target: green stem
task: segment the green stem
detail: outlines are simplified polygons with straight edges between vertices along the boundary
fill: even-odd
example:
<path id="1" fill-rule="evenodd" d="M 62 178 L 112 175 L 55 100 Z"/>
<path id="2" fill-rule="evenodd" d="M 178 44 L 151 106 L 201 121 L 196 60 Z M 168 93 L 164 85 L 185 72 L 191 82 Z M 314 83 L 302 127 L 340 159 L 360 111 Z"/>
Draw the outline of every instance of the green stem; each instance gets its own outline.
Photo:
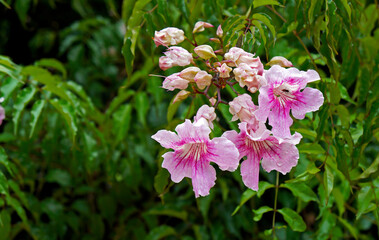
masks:
<path id="1" fill-rule="evenodd" d="M 279 181 L 279 172 L 277 172 L 276 177 L 275 194 L 274 209 L 272 225 L 272 230 L 273 240 L 275 237 L 275 220 L 277 209 L 277 199 L 278 195 Z"/>

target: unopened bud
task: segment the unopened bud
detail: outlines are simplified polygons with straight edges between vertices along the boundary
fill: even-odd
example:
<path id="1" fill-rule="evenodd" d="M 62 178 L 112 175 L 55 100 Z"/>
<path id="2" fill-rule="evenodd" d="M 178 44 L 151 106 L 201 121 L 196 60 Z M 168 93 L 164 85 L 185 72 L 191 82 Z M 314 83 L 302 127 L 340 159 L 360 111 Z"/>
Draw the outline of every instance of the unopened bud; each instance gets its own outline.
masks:
<path id="1" fill-rule="evenodd" d="M 205 22 L 200 21 L 196 23 L 193 30 L 193 33 L 201 32 L 205 30 L 205 28 L 209 28 L 214 27 L 212 24 Z"/>
<path id="2" fill-rule="evenodd" d="M 186 99 L 191 93 L 191 92 L 185 90 L 181 90 L 175 97 L 173 101 L 173 103 L 180 101 L 182 101 Z"/>
<path id="3" fill-rule="evenodd" d="M 216 43 L 220 44 L 221 43 L 219 39 L 217 38 L 210 38 L 210 40 Z"/>
<path id="4" fill-rule="evenodd" d="M 175 73 L 165 78 L 164 82 L 163 80 L 162 88 L 172 91 L 175 89 L 179 89 L 183 90 L 187 88 L 188 86 L 189 81 L 184 79 L 179 76 L 179 73 Z"/>
<path id="5" fill-rule="evenodd" d="M 205 71 L 201 71 L 197 73 L 194 79 L 199 89 L 203 89 L 211 84 L 212 76 Z"/>
<path id="6" fill-rule="evenodd" d="M 293 65 L 290 61 L 285 58 L 281 56 L 276 56 L 272 58 L 267 64 L 267 65 L 271 66 L 276 65 L 280 65 L 282 67 L 292 67 Z"/>
<path id="7" fill-rule="evenodd" d="M 206 60 L 207 60 L 213 57 L 216 58 L 217 58 L 211 46 L 207 45 L 201 45 L 197 47 L 194 50 L 197 55 Z"/>
<path id="8" fill-rule="evenodd" d="M 167 47 L 171 45 L 176 45 L 184 41 L 185 38 L 183 30 L 173 27 L 169 27 L 159 31 L 155 31 L 154 41 L 156 46 L 162 45 Z"/>
<path id="9" fill-rule="evenodd" d="M 223 36 L 223 31 L 221 25 L 219 25 L 217 29 L 216 35 L 220 38 L 224 37 Z"/>
<path id="10" fill-rule="evenodd" d="M 185 69 L 180 72 L 179 76 L 182 78 L 187 80 L 191 82 L 194 82 L 194 79 L 197 73 L 201 71 L 201 69 L 197 67 L 189 67 Z"/>
<path id="11" fill-rule="evenodd" d="M 232 68 L 228 67 L 226 63 L 224 63 L 220 66 L 222 67 L 217 67 L 217 70 L 220 74 L 221 79 L 222 78 L 226 78 L 230 77 L 230 73 L 232 70 Z"/>
<path id="12" fill-rule="evenodd" d="M 215 97 L 210 98 L 209 100 L 213 107 L 215 105 L 217 101 Z"/>

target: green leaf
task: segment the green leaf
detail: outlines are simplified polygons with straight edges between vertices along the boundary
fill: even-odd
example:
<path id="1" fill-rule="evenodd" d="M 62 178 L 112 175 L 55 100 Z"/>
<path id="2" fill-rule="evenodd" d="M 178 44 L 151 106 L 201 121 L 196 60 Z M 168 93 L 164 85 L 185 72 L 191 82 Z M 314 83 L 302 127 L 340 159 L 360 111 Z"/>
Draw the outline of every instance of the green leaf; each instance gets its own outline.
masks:
<path id="1" fill-rule="evenodd" d="M 330 85 L 329 83 L 330 99 L 330 103 L 337 104 L 339 103 L 341 98 L 340 89 L 337 84 L 332 83 Z"/>
<path id="2" fill-rule="evenodd" d="M 169 206 L 164 207 L 165 206 L 161 207 L 151 208 L 148 212 L 147 210 L 146 214 L 153 215 L 161 215 L 173 217 L 180 219 L 184 221 L 187 219 L 188 215 L 188 214 L 186 211 L 182 210 L 177 210 L 167 207 Z"/>
<path id="3" fill-rule="evenodd" d="M 313 143 L 306 143 L 298 145 L 299 153 L 316 154 L 325 154 L 325 150 L 323 149 L 321 145 Z"/>
<path id="4" fill-rule="evenodd" d="M 165 169 L 161 168 L 159 168 L 158 172 L 154 178 L 154 187 L 156 191 L 160 194 L 164 191 L 169 182 L 169 180 L 168 182 L 170 176 L 169 172 Z"/>
<path id="5" fill-rule="evenodd" d="M 51 59 L 45 58 L 47 59 L 42 59 L 36 62 L 35 63 L 36 66 L 46 67 L 48 68 L 52 68 L 56 70 L 57 70 L 62 73 L 63 80 L 67 78 L 67 72 L 63 64 L 59 61 L 55 59 Z"/>
<path id="6" fill-rule="evenodd" d="M 39 118 L 46 103 L 46 100 L 42 100 L 40 99 L 35 102 L 32 108 L 31 113 L 32 118 L 30 122 L 30 126 L 31 128 L 29 136 L 30 139 L 33 136 L 37 122 Z"/>
<path id="7" fill-rule="evenodd" d="M 4 165 L 8 171 L 12 176 L 14 175 L 13 171 L 11 167 L 11 165 L 8 159 L 8 157 L 3 147 L 0 146 L 0 164 Z"/>
<path id="8" fill-rule="evenodd" d="M 258 189 L 257 196 L 260 198 L 264 193 L 267 189 L 273 188 L 276 186 L 268 182 L 262 181 L 260 181 L 258 185 Z"/>
<path id="9" fill-rule="evenodd" d="M 358 236 L 357 229 L 352 226 L 351 225 L 348 221 L 343 218 L 338 216 L 338 220 L 346 227 L 356 240 L 357 238 L 358 240 Z"/>
<path id="10" fill-rule="evenodd" d="M 11 78 L 5 78 L 5 79 L 2 84 L 0 90 L 1 95 L 0 96 L 4 97 L 4 102 L 8 102 L 7 101 L 14 91 L 21 86 L 20 82 Z"/>
<path id="11" fill-rule="evenodd" d="M 367 213 L 370 205 L 370 203 L 373 198 L 375 193 L 372 191 L 372 187 L 370 186 L 365 186 L 359 191 L 358 196 L 358 211 L 356 215 L 356 219 L 358 219 L 360 218 L 362 214 Z"/>
<path id="12" fill-rule="evenodd" d="M 254 218 L 253 219 L 254 221 L 258 221 L 262 218 L 263 214 L 268 212 L 273 211 L 273 208 L 267 206 L 263 206 L 258 209 L 256 210 L 252 209 L 254 210 L 252 210 L 254 214 Z"/>
<path id="13" fill-rule="evenodd" d="M 317 0 L 313 0 L 315 1 L 311 1 L 311 5 L 308 10 L 308 18 L 310 23 L 313 23 L 314 15 L 314 10 L 316 6 L 317 2 Z"/>
<path id="14" fill-rule="evenodd" d="M 76 114 L 74 108 L 65 101 L 56 99 L 51 99 L 49 102 L 53 105 L 66 122 L 69 128 L 69 130 L 71 137 L 72 142 L 75 143 L 75 140 L 78 129 L 77 124 L 76 118 Z"/>
<path id="15" fill-rule="evenodd" d="M 8 205 L 9 205 L 16 211 L 18 215 L 26 226 L 28 227 L 29 225 L 27 217 L 24 209 L 21 205 L 19 201 L 17 199 L 10 197 L 12 196 L 7 195 L 6 197 L 6 201 Z"/>
<path id="16" fill-rule="evenodd" d="M 61 169 L 50 169 L 45 177 L 45 180 L 48 182 L 54 182 L 59 184 L 63 187 L 67 187 L 71 185 L 71 176 L 68 172 Z"/>
<path id="17" fill-rule="evenodd" d="M 0 3 L 4 4 L 3 5 L 9 9 L 11 9 L 10 5 L 5 1 L 4 0 L 0 0 Z M 1 237 L 1 233 L 0 235 Z M 4 239 L 6 239 L 5 237 Z"/>
<path id="18" fill-rule="evenodd" d="M 15 5 L 14 3 L 14 8 L 24 28 L 27 26 L 25 26 L 27 17 L 27 12 L 28 12 L 31 5 L 31 0 L 16 0 Z"/>
<path id="19" fill-rule="evenodd" d="M 274 0 L 254 0 L 253 3 L 253 8 L 257 8 L 261 6 L 268 5 L 280 5 L 280 3 L 278 1 Z"/>
<path id="20" fill-rule="evenodd" d="M 168 105 L 167 116 L 167 121 L 170 123 L 173 119 L 179 107 L 182 102 L 180 101 L 178 101 L 174 103 L 173 102 L 175 98 L 175 95 L 171 100 L 169 106 Z"/>
<path id="21" fill-rule="evenodd" d="M 281 213 L 285 220 L 294 232 L 295 231 L 302 232 L 306 230 L 306 225 L 302 218 L 298 213 L 291 209 L 287 208 L 282 208 L 284 209 L 279 209 L 278 212 Z"/>
<path id="22" fill-rule="evenodd" d="M 11 217 L 7 209 L 5 209 L 0 212 L 0 240 L 6 240 L 10 239 L 11 225 Z"/>
<path id="23" fill-rule="evenodd" d="M 232 216 L 236 214 L 243 205 L 254 196 L 258 193 L 257 192 L 251 189 L 246 189 L 248 190 L 244 191 L 241 197 L 240 204 L 236 208 L 232 214 Z"/>
<path id="24" fill-rule="evenodd" d="M 339 188 L 334 188 L 332 192 L 334 198 L 339 212 L 339 216 L 343 216 L 342 215 L 345 211 L 345 201 L 344 197 L 341 192 Z"/>
<path id="25" fill-rule="evenodd" d="M 127 90 L 129 91 L 119 91 L 118 95 L 114 98 L 106 111 L 106 115 L 108 116 L 112 114 L 122 103 L 134 95 L 136 93 L 132 90 Z"/>
<path id="26" fill-rule="evenodd" d="M 338 116 L 340 117 L 341 123 L 344 128 L 349 129 L 350 125 L 350 115 L 348 109 L 346 107 L 342 105 L 338 105 L 336 108 Z"/>
<path id="27" fill-rule="evenodd" d="M 9 186 L 12 190 L 20 200 L 24 207 L 25 206 L 28 210 L 29 208 L 29 203 L 24 192 L 20 189 L 19 184 L 12 180 L 8 180 Z"/>
<path id="28" fill-rule="evenodd" d="M 145 92 L 141 92 L 135 95 L 135 106 L 137 113 L 138 118 L 141 123 L 145 126 L 146 126 L 147 112 L 148 114 L 149 106 L 149 98 L 148 98 L 146 93 Z"/>
<path id="29" fill-rule="evenodd" d="M 5 176 L 2 172 L 1 170 L 0 172 L 0 194 L 9 195 L 8 184 L 8 182 Z"/>
<path id="30" fill-rule="evenodd" d="M 113 126 L 113 131 L 116 137 L 115 142 L 116 145 L 126 137 L 128 133 L 130 126 L 132 114 L 132 105 L 130 104 L 126 104 L 122 106 L 113 114 L 113 122 L 114 128 Z"/>
<path id="31" fill-rule="evenodd" d="M 377 173 L 379 170 L 379 155 L 378 155 L 375 160 L 376 161 L 373 161 L 371 165 L 365 170 L 364 171 L 358 178 L 359 179 L 364 179 L 370 177 L 370 175 Z M 356 180 L 358 179 L 353 179 Z"/>
<path id="32" fill-rule="evenodd" d="M 317 195 L 313 192 L 311 188 L 303 182 L 291 182 L 289 183 L 281 184 L 281 187 L 284 187 L 290 190 L 295 196 L 300 198 L 301 200 L 305 202 L 314 201 L 318 202 L 318 200 Z"/>
<path id="33" fill-rule="evenodd" d="M 353 101 L 350 96 L 346 88 L 339 82 L 338 81 L 338 86 L 340 90 L 341 98 L 345 100 L 350 103 L 355 104 L 357 103 Z"/>
<path id="34" fill-rule="evenodd" d="M 55 94 L 68 102 L 72 104 L 74 104 L 71 97 L 69 97 L 66 91 L 67 90 L 63 88 L 61 83 L 56 76 L 53 76 L 50 72 L 45 69 L 39 67 L 33 66 L 27 66 L 22 69 L 22 74 L 27 76 L 28 75 L 32 76 L 33 80 L 34 80 L 41 83 L 45 85 L 44 91 L 45 90 Z"/>
<path id="35" fill-rule="evenodd" d="M 136 45 L 140 30 L 140 26 L 143 20 L 144 13 L 143 8 L 152 0 L 140 0 L 136 1 L 130 0 L 126 0 L 123 4 L 122 16 L 124 20 L 126 27 L 126 31 L 124 39 L 124 43 L 122 49 L 122 53 L 124 57 L 126 70 L 128 75 L 128 79 L 130 79 L 133 69 L 133 65 Z"/>
<path id="36" fill-rule="evenodd" d="M 347 1 L 348 0 L 341 0 L 341 1 L 343 4 L 347 13 L 348 13 L 349 19 L 351 19 L 351 9 Z"/>
<path id="37" fill-rule="evenodd" d="M 261 23 L 257 20 L 253 20 L 251 23 L 258 28 L 260 35 L 263 41 L 265 47 L 266 47 L 266 43 L 267 41 L 266 37 L 265 32 L 262 27 Z"/>
<path id="38" fill-rule="evenodd" d="M 125 66 L 128 76 L 129 80 L 131 76 L 132 75 L 134 58 L 135 57 L 132 51 L 132 42 L 131 38 L 127 38 L 129 39 L 126 39 L 122 48 L 122 53 L 124 57 L 125 62 Z"/>
<path id="39" fill-rule="evenodd" d="M 22 112 L 26 106 L 32 99 L 35 93 L 36 93 L 36 89 L 34 87 L 30 86 L 21 90 L 18 94 L 16 100 L 15 99 L 14 110 L 13 120 L 15 127 L 14 125 L 14 130 L 15 136 L 17 133 L 19 120 Z"/>
<path id="40" fill-rule="evenodd" d="M 326 195 L 327 201 L 328 201 L 331 191 L 332 193 L 334 182 L 334 175 L 332 170 L 327 164 L 325 166 L 325 170 L 323 175 L 323 179 Z"/>
<path id="41" fill-rule="evenodd" d="M 157 240 L 162 239 L 166 237 L 171 235 L 175 235 L 176 233 L 176 231 L 171 227 L 166 225 L 162 225 L 162 226 L 157 227 L 151 230 L 147 236 L 146 236 L 145 240 Z"/>
<path id="42" fill-rule="evenodd" d="M 348 158 L 344 148 L 344 144 L 340 139 L 336 138 L 334 141 L 336 149 L 337 149 L 337 156 L 336 158 L 337 162 L 337 166 L 338 168 L 344 175 L 348 180 L 350 183 L 350 176 L 347 162 L 349 158 Z"/>
<path id="43" fill-rule="evenodd" d="M 273 21 L 266 16 L 262 14 L 258 13 L 254 14 L 253 14 L 252 18 L 255 19 L 256 19 L 262 22 L 269 28 L 273 35 L 273 36 L 275 40 L 276 34 L 275 27 L 270 23 Z"/>

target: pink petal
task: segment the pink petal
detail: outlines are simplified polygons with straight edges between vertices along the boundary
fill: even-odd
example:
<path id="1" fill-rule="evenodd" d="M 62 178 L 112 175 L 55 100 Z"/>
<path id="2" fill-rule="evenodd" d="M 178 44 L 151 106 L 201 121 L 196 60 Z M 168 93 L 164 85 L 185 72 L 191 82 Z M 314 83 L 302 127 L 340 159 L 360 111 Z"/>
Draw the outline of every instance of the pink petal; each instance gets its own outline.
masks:
<path id="1" fill-rule="evenodd" d="M 177 126 L 175 130 L 178 134 L 179 138 L 186 141 L 191 140 L 198 140 L 209 141 L 209 135 L 211 131 L 207 124 L 197 124 L 196 126 L 192 124 L 190 120 L 186 119 L 184 123 Z"/>
<path id="2" fill-rule="evenodd" d="M 210 165 L 208 161 L 200 160 L 194 163 L 192 170 L 192 179 L 193 189 L 195 193 L 196 198 L 200 196 L 204 196 L 209 195 L 209 192 L 211 188 L 215 185 L 216 176 L 216 172 L 214 168 Z"/>
<path id="3" fill-rule="evenodd" d="M 272 170 L 276 170 L 284 174 L 288 173 L 292 168 L 292 167 L 296 166 L 299 158 L 299 154 L 298 150 L 295 145 L 288 143 L 284 143 L 272 146 L 273 152 L 268 152 L 263 155 L 263 158 L 261 163 L 264 170 L 265 169 L 268 173 Z"/>
<path id="4" fill-rule="evenodd" d="M 255 111 L 255 115 L 257 119 L 258 120 L 264 122 L 268 119 L 267 118 L 269 115 L 272 103 L 271 104 L 269 96 L 268 94 L 269 86 L 267 85 L 260 87 L 258 99 L 259 106 L 258 110 Z"/>
<path id="5" fill-rule="evenodd" d="M 311 82 L 315 81 L 320 80 L 320 77 L 318 73 L 316 72 L 318 71 L 313 70 L 309 70 L 306 72 L 307 80 L 308 83 Z"/>
<path id="6" fill-rule="evenodd" d="M 3 107 L 1 105 L 0 108 L 0 126 L 5 118 L 5 111 Z M 1 103 L 1 99 L 0 101 Z"/>
<path id="7" fill-rule="evenodd" d="M 298 99 L 298 101 L 294 102 L 292 106 L 292 114 L 295 118 L 299 119 L 303 119 L 304 118 L 306 113 L 309 112 L 317 111 L 323 103 L 324 102 L 324 98 L 322 92 L 317 89 L 311 88 L 306 88 L 299 94 Z"/>
<path id="8" fill-rule="evenodd" d="M 175 152 L 167 152 L 162 156 L 164 159 L 162 165 L 163 168 L 167 169 L 170 173 L 172 181 L 177 183 L 181 181 L 184 177 L 188 177 L 190 178 L 192 174 L 192 162 L 188 158 L 186 159 L 180 158 L 180 154 L 179 154 Z"/>
<path id="9" fill-rule="evenodd" d="M 241 165 L 241 171 L 242 179 L 245 185 L 253 190 L 257 191 L 258 189 L 259 175 L 259 158 L 253 153 L 249 153 L 247 157 L 247 160 L 243 161 Z"/>
<path id="10" fill-rule="evenodd" d="M 283 77 L 285 73 L 283 70 L 285 68 L 283 68 L 278 65 L 273 65 L 269 70 L 265 71 L 264 72 L 263 76 L 266 78 L 267 82 L 269 85 L 278 81 L 278 80 L 283 79 Z M 288 68 L 287 70 L 289 70 Z"/>
<path id="11" fill-rule="evenodd" d="M 208 145 L 208 152 L 209 156 L 208 160 L 214 162 L 218 165 L 221 170 L 235 171 L 237 168 L 239 164 L 239 154 L 238 150 L 232 142 L 226 138 L 222 137 L 217 137 L 219 138 L 213 138 L 211 142 Z"/>
<path id="12" fill-rule="evenodd" d="M 293 121 L 289 114 L 290 108 L 287 106 L 283 107 L 279 105 L 274 105 L 274 107 L 269 116 L 269 123 L 272 127 L 272 133 L 276 136 L 277 136 L 281 138 L 286 138 L 291 136 L 290 129 L 291 124 L 292 125 Z"/>
<path id="13" fill-rule="evenodd" d="M 224 137 L 233 142 L 233 143 L 238 150 L 239 151 L 239 155 L 238 160 L 239 160 L 248 154 L 249 150 L 246 146 L 245 139 L 247 137 L 246 134 L 246 130 L 244 133 L 241 129 L 241 133 L 238 134 L 236 131 L 232 130 L 231 131 L 227 131 L 223 133 L 222 137 Z M 241 122 L 240 124 L 242 124 Z M 245 122 L 244 124 L 246 124 Z"/>
<path id="14" fill-rule="evenodd" d="M 162 147 L 166 148 L 170 148 L 174 149 L 178 146 L 178 142 L 180 141 L 179 137 L 173 132 L 165 130 L 159 130 L 157 133 L 152 136 L 152 140 L 153 139 L 160 143 Z"/>

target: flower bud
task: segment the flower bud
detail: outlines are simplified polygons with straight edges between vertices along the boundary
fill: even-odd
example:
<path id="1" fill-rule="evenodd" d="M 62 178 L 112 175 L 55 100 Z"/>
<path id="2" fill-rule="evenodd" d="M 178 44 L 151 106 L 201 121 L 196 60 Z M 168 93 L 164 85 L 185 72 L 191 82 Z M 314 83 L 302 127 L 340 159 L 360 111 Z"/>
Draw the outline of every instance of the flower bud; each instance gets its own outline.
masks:
<path id="1" fill-rule="evenodd" d="M 282 67 L 293 67 L 293 65 L 290 61 L 285 58 L 281 56 L 276 56 L 272 58 L 267 64 L 267 65 L 271 66 L 276 65 L 280 65 Z"/>
<path id="2" fill-rule="evenodd" d="M 217 38 L 210 38 L 210 40 L 216 43 L 220 44 L 221 43 L 219 39 Z"/>
<path id="3" fill-rule="evenodd" d="M 216 116 L 215 109 L 212 107 L 207 106 L 209 105 L 202 105 L 197 112 L 196 116 L 194 117 L 194 121 L 196 122 L 203 118 L 207 121 L 210 128 L 213 129 L 213 124 L 212 122 L 216 119 L 217 115 Z"/>
<path id="4" fill-rule="evenodd" d="M 191 92 L 185 90 L 181 90 L 175 97 L 173 101 L 173 103 L 177 102 L 178 101 L 182 101 L 186 99 L 191 93 Z"/>
<path id="5" fill-rule="evenodd" d="M 163 56 L 159 58 L 159 66 L 161 69 L 165 71 L 166 70 L 174 66 L 173 63 L 173 62 L 170 58 L 166 56 Z"/>
<path id="6" fill-rule="evenodd" d="M 194 50 L 197 55 L 206 60 L 207 60 L 213 57 L 216 58 L 217 58 L 211 46 L 207 45 L 201 45 L 197 47 Z"/>
<path id="7" fill-rule="evenodd" d="M 221 25 L 219 25 L 217 29 L 216 35 L 220 38 L 224 37 L 223 36 L 223 31 Z"/>
<path id="8" fill-rule="evenodd" d="M 229 110 L 232 115 L 233 115 L 232 120 L 233 121 L 237 121 L 235 120 L 240 119 L 241 122 L 245 122 L 252 123 L 256 121 L 255 117 L 254 112 L 257 108 L 252 101 L 251 96 L 247 94 L 243 94 L 233 99 L 233 101 L 229 102 L 229 106 L 230 106 Z"/>
<path id="9" fill-rule="evenodd" d="M 193 61 L 192 54 L 190 53 L 185 49 L 181 47 L 171 47 L 164 53 L 166 56 L 165 58 L 164 56 L 159 59 L 159 63 L 161 70 L 165 70 L 174 66 L 184 66 L 188 65 Z"/>
<path id="10" fill-rule="evenodd" d="M 183 30 L 173 27 L 169 27 L 159 31 L 155 31 L 154 41 L 156 46 L 162 45 L 167 47 L 171 45 L 176 45 L 184 41 L 185 38 Z"/>
<path id="11" fill-rule="evenodd" d="M 180 77 L 187 80 L 191 82 L 194 82 L 194 79 L 197 73 L 201 71 L 201 69 L 197 67 L 189 67 L 185 69 L 180 72 Z"/>
<path id="12" fill-rule="evenodd" d="M 215 97 L 213 97 L 209 99 L 210 102 L 213 107 L 215 105 L 217 101 Z"/>
<path id="13" fill-rule="evenodd" d="M 214 27 L 212 24 L 205 22 L 200 21 L 196 23 L 193 30 L 193 33 L 201 32 L 205 30 L 205 28 L 209 28 Z"/>
<path id="14" fill-rule="evenodd" d="M 212 76 L 205 71 L 201 71 L 197 73 L 194 79 L 199 89 L 203 89 L 211 84 Z"/>
<path id="15" fill-rule="evenodd" d="M 241 87 L 247 86 L 248 90 L 253 93 L 254 93 L 262 86 L 266 84 L 266 82 L 265 78 L 259 75 L 258 74 L 258 70 L 256 69 L 251 68 L 250 66 L 245 63 L 241 63 L 238 67 L 233 70 L 234 76 L 235 74 L 235 78 L 238 82 Z"/>
<path id="16" fill-rule="evenodd" d="M 232 70 L 232 68 L 228 67 L 226 63 L 224 63 L 220 66 L 222 67 L 217 67 L 217 70 L 220 74 L 221 79 L 222 78 L 226 78 L 230 77 L 230 73 Z"/>
<path id="17" fill-rule="evenodd" d="M 189 81 L 184 79 L 179 76 L 179 73 L 175 73 L 165 78 L 164 82 L 163 80 L 162 88 L 172 91 L 175 89 L 181 89 L 183 90 L 187 88 L 188 86 Z"/>

